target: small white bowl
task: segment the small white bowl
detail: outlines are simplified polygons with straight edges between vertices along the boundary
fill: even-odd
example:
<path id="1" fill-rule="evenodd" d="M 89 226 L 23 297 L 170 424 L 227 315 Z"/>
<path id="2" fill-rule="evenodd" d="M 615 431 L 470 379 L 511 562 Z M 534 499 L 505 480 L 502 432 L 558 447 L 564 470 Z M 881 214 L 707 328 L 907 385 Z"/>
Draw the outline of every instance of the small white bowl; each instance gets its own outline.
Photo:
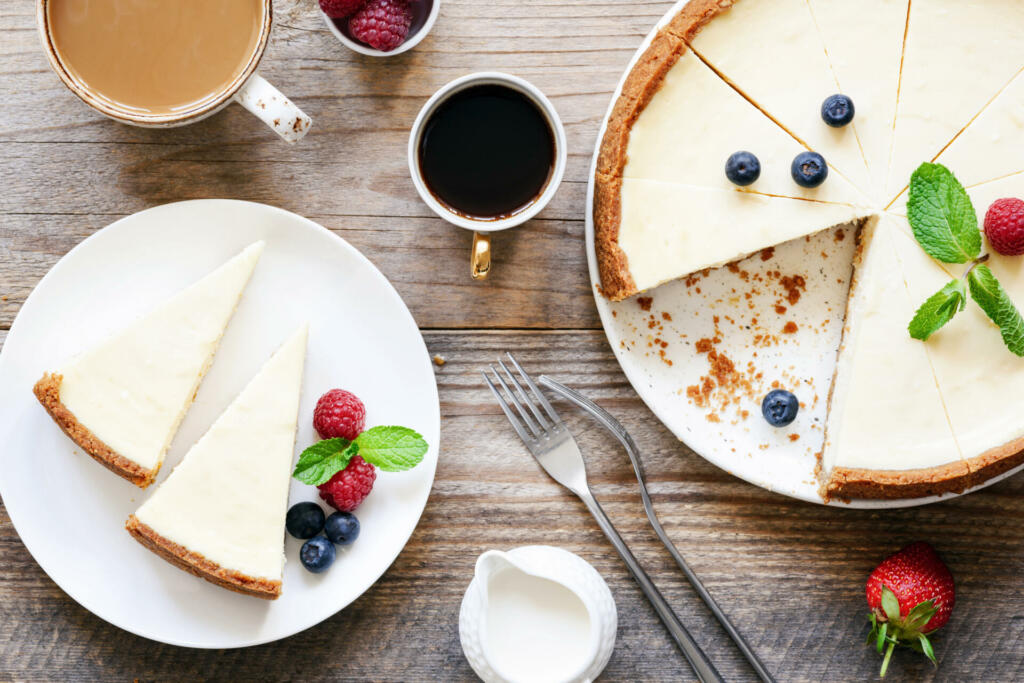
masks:
<path id="1" fill-rule="evenodd" d="M 410 173 L 417 191 L 423 201 L 440 217 L 454 225 L 480 233 L 495 232 L 519 226 L 537 215 L 550 201 L 557 191 L 564 173 L 567 159 L 567 146 L 564 128 L 559 116 L 552 103 L 536 86 L 521 78 L 500 72 L 478 72 L 461 77 L 450 82 L 437 91 L 422 107 L 411 129 L 407 151 Z M 541 193 L 529 206 L 519 212 L 498 220 L 485 220 L 468 218 L 455 213 L 437 200 L 427 187 L 419 162 L 419 147 L 425 125 L 431 114 L 445 101 L 457 92 L 478 85 L 501 85 L 519 92 L 531 100 L 541 111 L 550 125 L 554 140 L 554 165 L 551 175 Z"/>
<path id="2" fill-rule="evenodd" d="M 405 52 L 412 49 L 423 40 L 432 29 L 439 15 L 442 0 L 418 0 L 422 2 L 432 1 L 432 6 L 424 24 L 418 31 L 393 50 L 389 51 L 381 51 L 353 39 L 344 34 L 335 23 L 333 19 L 327 16 L 323 11 L 318 9 L 325 21 L 330 32 L 343 44 L 355 52 L 374 57 L 391 57 Z"/>

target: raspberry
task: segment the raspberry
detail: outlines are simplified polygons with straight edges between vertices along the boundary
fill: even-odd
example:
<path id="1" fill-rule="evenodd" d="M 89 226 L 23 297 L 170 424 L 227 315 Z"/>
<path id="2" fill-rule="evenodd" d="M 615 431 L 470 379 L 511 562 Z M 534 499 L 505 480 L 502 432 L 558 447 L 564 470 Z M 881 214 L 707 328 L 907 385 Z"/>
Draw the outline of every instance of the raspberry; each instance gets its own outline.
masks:
<path id="1" fill-rule="evenodd" d="M 366 3 L 366 0 L 319 0 L 320 9 L 329 17 L 338 19 L 350 17 Z"/>
<path id="2" fill-rule="evenodd" d="M 360 399 L 350 392 L 340 389 L 332 389 L 320 397 L 314 410 L 313 423 L 315 429 L 323 439 L 339 437 L 352 441 L 362 432 L 365 426 L 365 408 Z"/>
<path id="3" fill-rule="evenodd" d="M 376 468 L 356 454 L 344 470 L 337 473 L 327 482 L 318 486 L 320 497 L 331 506 L 340 511 L 351 512 L 356 509 L 371 492 L 376 476 Z"/>
<path id="4" fill-rule="evenodd" d="M 992 203 L 986 213 L 984 221 L 984 232 L 995 251 L 1004 255 L 1024 255 L 1024 200 L 1017 198 L 1004 198 L 996 200 Z"/>
<path id="5" fill-rule="evenodd" d="M 349 21 L 349 31 L 357 39 L 378 50 L 390 51 L 402 44 L 409 32 L 412 20 L 412 11 L 408 0 L 369 0 Z"/>

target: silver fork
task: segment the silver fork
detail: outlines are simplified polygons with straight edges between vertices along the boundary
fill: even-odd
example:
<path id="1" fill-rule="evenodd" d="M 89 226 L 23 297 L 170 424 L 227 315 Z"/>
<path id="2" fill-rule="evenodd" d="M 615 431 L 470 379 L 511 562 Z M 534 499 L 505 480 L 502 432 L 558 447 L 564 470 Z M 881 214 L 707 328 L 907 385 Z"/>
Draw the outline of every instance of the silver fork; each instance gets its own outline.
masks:
<path id="1" fill-rule="evenodd" d="M 551 477 L 577 495 L 587 507 L 626 565 L 696 674 L 702 683 L 725 682 L 717 670 L 677 617 L 660 592 L 634 556 L 592 494 L 587 481 L 584 461 L 575 439 L 534 382 L 510 354 L 506 354 L 529 390 L 529 395 L 501 359 L 498 363 L 505 377 L 491 364 L 490 369 L 507 396 L 507 400 L 488 375 L 483 373 L 484 379 L 498 401 L 503 411 L 530 452 Z"/>

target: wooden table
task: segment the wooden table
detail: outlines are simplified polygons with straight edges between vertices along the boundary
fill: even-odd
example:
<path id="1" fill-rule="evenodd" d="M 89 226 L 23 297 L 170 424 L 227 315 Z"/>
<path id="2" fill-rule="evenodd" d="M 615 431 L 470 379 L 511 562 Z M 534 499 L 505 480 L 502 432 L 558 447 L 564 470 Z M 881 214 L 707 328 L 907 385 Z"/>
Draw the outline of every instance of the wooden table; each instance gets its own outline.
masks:
<path id="1" fill-rule="evenodd" d="M 479 552 L 531 543 L 556 544 L 583 555 L 607 578 L 619 606 L 619 641 L 603 680 L 690 680 L 691 672 L 582 504 L 544 475 L 526 453 L 480 380 L 479 369 L 505 349 L 513 349 L 528 368 L 555 376 L 591 396 L 619 417 L 644 451 L 656 506 L 671 537 L 780 681 L 857 681 L 874 677 L 880 661 L 867 647 L 863 584 L 874 563 L 907 541 L 928 539 L 942 552 L 958 581 L 959 602 L 951 622 L 936 640 L 938 671 L 914 653 L 899 653 L 891 667 L 893 680 L 1024 681 L 1024 475 L 969 496 L 921 508 L 878 512 L 839 510 L 790 500 L 736 480 L 686 449 L 647 411 L 622 374 L 601 331 L 586 273 L 583 219 L 587 172 L 598 127 L 615 84 L 641 38 L 671 3 L 664 0 L 446 0 L 434 33 L 409 54 L 381 61 L 347 51 L 326 30 L 312 0 L 277 0 L 274 33 L 261 70 L 314 118 L 314 129 L 301 144 L 287 146 L 238 106 L 191 127 L 162 131 L 134 129 L 102 119 L 70 94 L 50 71 L 38 43 L 32 0 L 5 0 L 0 10 L 0 344 L 31 288 L 76 243 L 119 217 L 162 203 L 199 197 L 228 197 L 265 202 L 311 217 L 361 249 L 393 281 L 419 323 L 430 351 L 448 360 L 436 370 L 443 416 L 441 456 L 434 487 L 422 520 L 404 552 L 373 589 L 335 617 L 288 640 L 245 650 L 197 651 L 156 644 L 110 626 L 67 597 L 32 560 L 0 506 L 0 679 L 472 680 L 456 635 L 458 607 Z M 409 127 L 422 103 L 439 85 L 482 68 L 511 72 L 531 80 L 551 97 L 565 124 L 570 152 L 565 180 L 552 204 L 525 228 L 495 236 L 495 272 L 485 283 L 468 276 L 469 234 L 435 218 L 419 200 L 408 176 L 405 151 Z M 646 522 L 628 460 L 593 424 L 574 417 L 597 496 L 679 614 L 728 680 L 753 680 L 751 672 L 671 562 Z"/>

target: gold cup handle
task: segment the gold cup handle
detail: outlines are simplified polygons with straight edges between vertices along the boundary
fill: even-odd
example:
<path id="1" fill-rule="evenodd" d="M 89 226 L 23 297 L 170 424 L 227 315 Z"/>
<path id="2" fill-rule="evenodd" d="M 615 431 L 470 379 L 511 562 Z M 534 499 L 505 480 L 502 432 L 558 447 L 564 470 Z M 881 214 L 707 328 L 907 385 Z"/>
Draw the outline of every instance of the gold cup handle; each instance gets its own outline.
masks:
<path id="1" fill-rule="evenodd" d="M 474 280 L 482 280 L 487 278 L 491 269 L 491 252 L 490 235 L 486 233 L 482 233 L 474 232 L 471 257 L 471 274 Z"/>

